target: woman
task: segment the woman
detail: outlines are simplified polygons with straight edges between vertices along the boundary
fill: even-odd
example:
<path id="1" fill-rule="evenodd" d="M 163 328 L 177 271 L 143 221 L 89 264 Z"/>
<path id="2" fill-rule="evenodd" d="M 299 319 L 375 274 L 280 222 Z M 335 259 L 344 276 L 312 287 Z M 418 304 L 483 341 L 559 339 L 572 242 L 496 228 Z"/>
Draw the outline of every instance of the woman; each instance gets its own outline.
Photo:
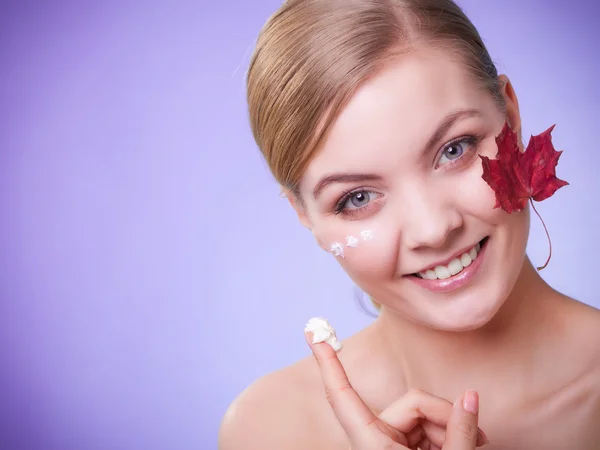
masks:
<path id="1" fill-rule="evenodd" d="M 507 76 L 499 75 L 479 35 L 460 9 L 450 0 L 291 0 L 283 4 L 262 30 L 248 73 L 248 98 L 254 138 L 303 225 L 310 229 L 319 245 L 337 259 L 350 278 L 378 304 L 379 315 L 373 324 L 345 341 L 338 355 L 326 343 L 309 344 L 315 356 L 258 380 L 233 403 L 224 420 L 220 437 L 221 449 L 288 449 L 473 448 L 484 443 L 493 449 L 597 449 L 600 441 L 600 312 L 557 292 L 545 283 L 526 256 L 530 215 L 528 207 L 511 213 L 495 206 L 495 193 L 483 178 L 482 157 L 494 159 L 499 151 L 497 136 L 514 131 L 520 150 L 524 150 L 517 96 Z"/>

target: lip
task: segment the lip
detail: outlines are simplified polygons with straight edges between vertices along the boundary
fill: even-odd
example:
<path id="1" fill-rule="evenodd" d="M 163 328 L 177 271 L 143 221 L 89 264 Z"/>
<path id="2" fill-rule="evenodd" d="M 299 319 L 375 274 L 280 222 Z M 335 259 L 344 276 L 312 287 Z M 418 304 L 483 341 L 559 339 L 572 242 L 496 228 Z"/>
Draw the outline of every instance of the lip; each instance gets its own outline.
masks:
<path id="1" fill-rule="evenodd" d="M 484 259 L 490 239 L 489 236 L 482 245 L 477 257 L 469 266 L 465 268 L 459 273 L 446 279 L 442 279 L 430 280 L 421 278 L 415 275 L 408 275 L 407 278 L 424 288 L 434 292 L 447 292 L 459 289 L 470 283 L 477 273 L 478 273 Z M 460 252 L 457 256 L 461 254 Z"/>

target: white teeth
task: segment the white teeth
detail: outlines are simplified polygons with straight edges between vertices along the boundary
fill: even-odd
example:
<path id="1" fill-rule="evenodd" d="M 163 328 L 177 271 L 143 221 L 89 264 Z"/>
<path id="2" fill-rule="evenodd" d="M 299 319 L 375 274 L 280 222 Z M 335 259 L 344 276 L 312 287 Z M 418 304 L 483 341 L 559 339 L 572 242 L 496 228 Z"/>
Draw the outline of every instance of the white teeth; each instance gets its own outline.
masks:
<path id="1" fill-rule="evenodd" d="M 451 274 L 454 275 L 458 274 L 463 269 L 463 265 L 459 259 L 455 258 L 448 264 L 448 268 Z"/>
<path id="2" fill-rule="evenodd" d="M 462 254 L 461 256 L 454 259 L 446 266 L 436 266 L 435 269 L 424 272 L 419 272 L 418 275 L 422 278 L 427 280 L 446 279 L 459 273 L 466 267 L 467 267 L 476 259 L 481 248 L 479 243 L 469 251 Z"/>
<path id="3" fill-rule="evenodd" d="M 437 277 L 437 278 L 441 279 L 445 279 L 451 277 L 451 273 L 449 269 L 445 266 L 436 266 L 434 270 Z"/>
<path id="4" fill-rule="evenodd" d="M 477 256 L 479 250 L 475 248 L 471 249 L 468 254 L 470 256 L 471 260 L 475 260 Z"/>
<path id="5" fill-rule="evenodd" d="M 468 266 L 472 263 L 472 259 L 468 253 L 464 253 L 461 257 L 460 260 L 463 267 L 467 267 Z"/>
<path id="6" fill-rule="evenodd" d="M 428 270 L 425 272 L 419 272 L 420 277 L 424 279 L 428 279 L 433 280 L 437 279 L 437 276 L 434 270 Z"/>

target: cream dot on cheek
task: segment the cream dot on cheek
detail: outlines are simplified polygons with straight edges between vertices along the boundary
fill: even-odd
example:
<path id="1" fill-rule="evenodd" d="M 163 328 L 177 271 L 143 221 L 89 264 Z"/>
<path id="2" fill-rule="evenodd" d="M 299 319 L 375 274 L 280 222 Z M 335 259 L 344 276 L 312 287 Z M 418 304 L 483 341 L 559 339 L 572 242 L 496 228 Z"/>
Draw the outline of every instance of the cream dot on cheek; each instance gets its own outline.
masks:
<path id="1" fill-rule="evenodd" d="M 360 234 L 361 238 L 365 241 L 369 241 L 373 239 L 373 230 L 369 229 L 370 230 L 364 230 L 360 232 Z"/>
<path id="2" fill-rule="evenodd" d="M 345 247 L 355 249 L 359 247 L 359 244 L 369 241 L 373 240 L 373 232 L 372 228 L 367 230 L 362 230 L 357 236 L 350 234 L 346 236 L 345 245 L 341 242 L 334 242 L 330 245 L 329 249 L 332 254 L 337 257 L 341 258 L 345 258 L 346 254 L 345 251 Z"/>
<path id="3" fill-rule="evenodd" d="M 344 258 L 344 248 L 342 244 L 338 242 L 333 242 L 330 247 L 330 251 L 334 256 Z"/>
<path id="4" fill-rule="evenodd" d="M 359 242 L 357 238 L 351 235 L 350 235 L 346 237 L 346 246 L 349 247 L 355 248 L 358 246 L 358 242 Z"/>

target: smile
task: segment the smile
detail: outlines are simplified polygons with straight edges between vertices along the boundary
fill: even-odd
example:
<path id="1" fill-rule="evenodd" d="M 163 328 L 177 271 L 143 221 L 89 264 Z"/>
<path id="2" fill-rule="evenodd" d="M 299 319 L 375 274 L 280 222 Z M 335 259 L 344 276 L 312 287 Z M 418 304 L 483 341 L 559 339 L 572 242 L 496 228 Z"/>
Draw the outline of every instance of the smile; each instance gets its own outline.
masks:
<path id="1" fill-rule="evenodd" d="M 469 250 L 453 258 L 450 262 L 433 266 L 420 272 L 409 275 L 408 278 L 425 288 L 435 292 L 445 292 L 457 289 L 467 284 L 471 280 L 478 270 L 481 265 L 488 241 L 488 236 Z"/>

